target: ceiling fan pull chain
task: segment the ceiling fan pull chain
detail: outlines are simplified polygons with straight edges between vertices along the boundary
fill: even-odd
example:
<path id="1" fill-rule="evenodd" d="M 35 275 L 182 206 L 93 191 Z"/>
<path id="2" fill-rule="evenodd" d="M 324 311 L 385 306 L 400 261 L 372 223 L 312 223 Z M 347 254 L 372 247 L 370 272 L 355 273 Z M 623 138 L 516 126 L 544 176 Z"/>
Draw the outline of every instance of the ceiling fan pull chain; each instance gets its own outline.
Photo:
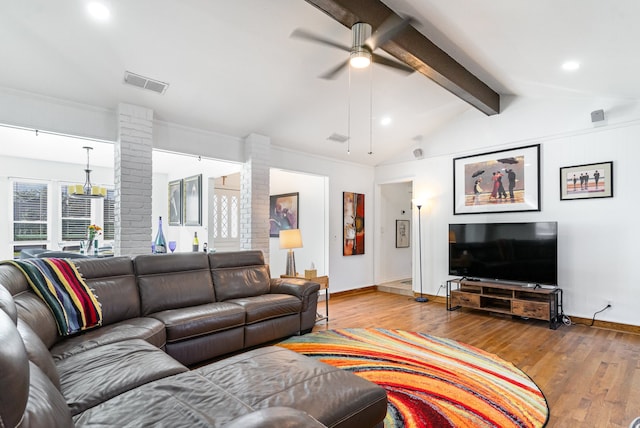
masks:
<path id="1" fill-rule="evenodd" d="M 348 67 L 348 127 L 347 138 L 348 136 L 347 143 L 347 154 L 350 154 L 351 132 L 351 67 Z"/>
<path id="2" fill-rule="evenodd" d="M 369 69 L 370 75 L 370 121 L 369 125 L 370 137 L 369 135 L 370 142 L 370 146 L 368 154 L 371 155 L 373 154 L 373 67 L 370 67 L 370 71 Z"/>

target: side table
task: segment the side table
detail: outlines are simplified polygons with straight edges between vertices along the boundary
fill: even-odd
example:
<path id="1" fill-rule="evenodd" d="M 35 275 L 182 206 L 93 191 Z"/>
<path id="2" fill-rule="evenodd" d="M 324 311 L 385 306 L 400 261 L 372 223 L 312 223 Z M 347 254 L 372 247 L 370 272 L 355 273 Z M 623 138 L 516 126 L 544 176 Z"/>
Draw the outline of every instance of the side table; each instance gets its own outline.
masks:
<path id="1" fill-rule="evenodd" d="M 328 295 L 329 281 L 329 277 L 325 275 L 311 278 L 306 278 L 299 276 L 293 276 L 281 275 L 280 278 L 294 278 L 303 279 L 314 282 L 320 284 L 320 290 L 325 290 L 325 314 L 323 315 L 319 313 L 316 314 L 316 322 L 324 320 L 328 322 L 329 318 L 329 308 L 328 303 L 329 299 Z"/>

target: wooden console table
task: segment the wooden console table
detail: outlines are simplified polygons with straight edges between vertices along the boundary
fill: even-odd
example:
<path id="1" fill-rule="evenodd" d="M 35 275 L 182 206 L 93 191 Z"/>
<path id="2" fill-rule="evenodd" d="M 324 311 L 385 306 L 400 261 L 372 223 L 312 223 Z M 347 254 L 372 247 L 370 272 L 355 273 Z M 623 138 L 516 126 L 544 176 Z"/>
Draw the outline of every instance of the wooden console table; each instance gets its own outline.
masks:
<path id="1" fill-rule="evenodd" d="M 328 295 L 329 281 L 329 276 L 321 276 L 310 278 L 306 278 L 299 276 L 293 276 L 281 275 L 280 278 L 294 278 L 303 279 L 314 282 L 320 284 L 320 289 L 325 291 L 325 315 L 318 313 L 316 315 L 316 322 L 324 320 L 328 322 L 329 318 L 329 307 L 328 303 L 329 299 Z"/>
<path id="2" fill-rule="evenodd" d="M 556 329 L 562 321 L 562 289 L 557 287 L 549 288 L 539 286 L 531 287 L 486 281 L 474 281 L 459 279 L 454 279 L 446 281 L 447 287 L 446 306 L 448 311 L 452 311 L 464 307 L 505 314 L 548 321 L 550 329 Z"/>

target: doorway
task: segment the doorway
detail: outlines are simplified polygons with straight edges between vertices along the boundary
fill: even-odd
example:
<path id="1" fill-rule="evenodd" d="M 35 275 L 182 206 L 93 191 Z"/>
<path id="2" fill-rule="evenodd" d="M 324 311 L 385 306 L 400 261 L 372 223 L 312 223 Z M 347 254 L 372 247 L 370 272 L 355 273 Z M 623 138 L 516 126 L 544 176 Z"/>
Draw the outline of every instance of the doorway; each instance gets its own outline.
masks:
<path id="1" fill-rule="evenodd" d="M 376 266 L 376 283 L 379 290 L 393 293 L 413 296 L 412 278 L 413 240 L 415 233 L 412 218 L 412 207 L 413 181 L 404 181 L 393 183 L 386 183 L 378 186 L 379 193 L 379 225 L 378 254 Z"/>

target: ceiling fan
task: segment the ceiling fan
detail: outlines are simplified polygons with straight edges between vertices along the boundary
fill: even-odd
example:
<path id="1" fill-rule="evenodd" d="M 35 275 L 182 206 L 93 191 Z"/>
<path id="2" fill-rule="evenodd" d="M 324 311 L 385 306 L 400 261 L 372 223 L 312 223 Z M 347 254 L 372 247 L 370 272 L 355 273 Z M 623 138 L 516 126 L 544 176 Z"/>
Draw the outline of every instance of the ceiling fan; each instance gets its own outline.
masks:
<path id="1" fill-rule="evenodd" d="M 355 23 L 352 27 L 352 46 L 345 46 L 320 36 L 313 34 L 301 29 L 297 29 L 292 32 L 291 37 L 302 39 L 337 48 L 350 53 L 350 57 L 325 73 L 319 76 L 324 79 L 335 79 L 349 64 L 356 68 L 366 68 L 373 62 L 409 74 L 415 70 L 401 63 L 373 53 L 377 48 L 393 38 L 412 23 L 413 18 L 403 18 L 393 15 L 382 23 L 372 35 L 372 28 L 370 24 L 362 22 Z"/>

